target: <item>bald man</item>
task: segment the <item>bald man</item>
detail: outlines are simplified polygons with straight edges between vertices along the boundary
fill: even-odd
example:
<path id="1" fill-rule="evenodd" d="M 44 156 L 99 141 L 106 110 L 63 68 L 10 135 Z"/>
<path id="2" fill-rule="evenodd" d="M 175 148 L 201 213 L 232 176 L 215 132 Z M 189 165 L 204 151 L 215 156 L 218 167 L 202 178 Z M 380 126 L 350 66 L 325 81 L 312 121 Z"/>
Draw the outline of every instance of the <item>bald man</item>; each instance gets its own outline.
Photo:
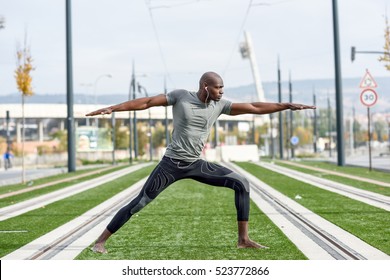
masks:
<path id="1" fill-rule="evenodd" d="M 143 110 L 157 106 L 172 106 L 173 120 L 172 140 L 168 146 L 165 155 L 150 175 L 138 196 L 128 204 L 118 211 L 94 244 L 93 251 L 100 253 L 107 253 L 105 246 L 106 240 L 119 229 L 134 215 L 154 199 L 171 184 L 181 179 L 190 178 L 200 182 L 215 186 L 231 188 L 235 193 L 235 205 L 237 213 L 238 235 L 237 248 L 268 248 L 251 240 L 248 234 L 249 207 L 250 201 L 249 195 L 250 189 L 247 179 L 225 167 L 202 160 L 200 156 L 214 123 L 221 114 L 233 115 L 246 114 L 268 114 L 288 109 L 292 110 L 315 109 L 315 107 L 301 104 L 256 102 L 250 103 L 233 103 L 222 98 L 224 86 L 222 78 L 216 72 L 206 72 L 200 78 L 198 92 L 181 89 L 151 97 L 143 97 L 94 111 L 85 116 L 90 116 L 110 114 L 114 112 Z"/>

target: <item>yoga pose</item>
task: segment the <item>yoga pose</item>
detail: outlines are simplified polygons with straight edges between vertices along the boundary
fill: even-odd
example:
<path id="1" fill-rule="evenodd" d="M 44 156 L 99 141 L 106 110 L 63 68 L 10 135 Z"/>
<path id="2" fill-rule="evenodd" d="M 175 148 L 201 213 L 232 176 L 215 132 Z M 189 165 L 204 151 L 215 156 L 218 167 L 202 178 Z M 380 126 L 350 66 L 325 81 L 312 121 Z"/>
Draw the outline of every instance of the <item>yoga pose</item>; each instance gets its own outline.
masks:
<path id="1" fill-rule="evenodd" d="M 202 160 L 200 156 L 208 137 L 210 130 L 214 123 L 221 114 L 233 115 L 246 114 L 268 114 L 288 109 L 292 110 L 315 109 L 315 107 L 301 104 L 256 102 L 250 103 L 233 103 L 222 98 L 224 85 L 221 77 L 216 72 L 206 72 L 201 77 L 199 83 L 199 90 L 195 92 L 184 90 L 175 90 L 166 94 L 162 94 L 151 97 L 140 98 L 97 110 L 85 115 L 90 116 L 109 114 L 113 112 L 142 110 L 157 106 L 172 106 L 173 116 L 172 142 L 168 145 L 165 155 L 150 175 L 138 196 L 127 205 L 120 209 L 96 241 L 93 248 L 94 252 L 106 253 L 105 243 L 107 239 L 126 223 L 131 217 L 159 195 L 166 188 L 174 182 L 186 178 L 190 178 L 210 185 L 231 188 L 235 193 L 235 205 L 237 212 L 238 234 L 238 248 L 265 248 L 267 247 L 250 240 L 248 233 L 249 207 L 250 203 L 249 192 L 249 183 L 244 177 L 222 166 Z"/>

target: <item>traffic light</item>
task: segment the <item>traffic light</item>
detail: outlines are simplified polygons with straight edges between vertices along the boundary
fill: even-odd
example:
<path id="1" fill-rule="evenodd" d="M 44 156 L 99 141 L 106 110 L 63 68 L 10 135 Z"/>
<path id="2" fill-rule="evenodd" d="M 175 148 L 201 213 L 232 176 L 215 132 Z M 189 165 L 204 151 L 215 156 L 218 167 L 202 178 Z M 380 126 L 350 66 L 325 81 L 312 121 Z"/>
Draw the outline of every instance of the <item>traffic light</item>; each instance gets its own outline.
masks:
<path id="1" fill-rule="evenodd" d="M 355 59 L 356 49 L 353 45 L 351 48 L 351 61 L 353 62 Z"/>

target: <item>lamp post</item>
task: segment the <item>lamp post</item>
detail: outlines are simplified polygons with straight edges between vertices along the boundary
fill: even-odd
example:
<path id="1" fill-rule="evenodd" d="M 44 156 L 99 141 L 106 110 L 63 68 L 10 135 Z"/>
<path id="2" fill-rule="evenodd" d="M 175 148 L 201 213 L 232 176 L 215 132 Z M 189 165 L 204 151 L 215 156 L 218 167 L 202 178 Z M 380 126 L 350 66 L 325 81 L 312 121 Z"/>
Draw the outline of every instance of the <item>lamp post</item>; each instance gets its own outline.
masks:
<path id="1" fill-rule="evenodd" d="M 138 158 L 138 142 L 137 121 L 137 115 L 136 110 L 134 111 L 129 111 L 129 161 L 131 165 L 133 161 L 133 158 L 132 151 L 134 147 L 134 159 L 137 160 Z M 147 77 L 147 74 L 136 74 L 135 69 L 135 64 L 133 60 L 132 67 L 132 72 L 130 84 L 129 95 L 127 99 L 132 100 L 136 99 L 136 87 L 137 85 L 136 80 L 136 76 L 139 77 Z M 133 114 L 133 119 L 132 117 Z"/>
<path id="2" fill-rule="evenodd" d="M 315 155 L 317 152 L 317 114 L 316 110 L 314 110 L 313 121 L 313 148 Z M 316 106 L 316 96 L 314 88 L 313 91 L 313 105 Z"/>
<path id="3" fill-rule="evenodd" d="M 283 152 L 283 137 L 284 139 L 283 132 L 283 122 L 282 113 L 281 111 L 278 113 L 279 117 L 279 151 L 280 159 L 284 159 Z M 278 83 L 278 102 L 280 103 L 282 102 L 282 98 L 281 79 L 281 74 L 279 56 L 278 59 L 278 67 L 277 71 Z"/>
<path id="4" fill-rule="evenodd" d="M 327 102 L 327 106 L 328 122 L 329 144 L 329 158 L 333 157 L 332 156 L 332 131 L 331 114 L 331 108 L 329 94 L 328 95 Z"/>
<path id="5" fill-rule="evenodd" d="M 334 50 L 335 72 L 335 97 L 336 105 L 335 103 L 336 111 L 336 118 L 337 140 L 337 162 L 338 166 L 345 166 L 344 139 L 343 116 L 343 107 L 342 84 L 341 70 L 340 47 L 339 34 L 338 13 L 338 9 L 337 0 L 332 0 L 333 29 L 334 45 Z"/>
<path id="6" fill-rule="evenodd" d="M 95 107 L 97 104 L 97 85 L 100 80 L 105 77 L 110 78 L 112 78 L 112 75 L 110 74 L 105 74 L 97 77 L 94 83 L 94 99 Z M 94 134 L 96 141 L 96 151 L 98 148 L 98 136 L 99 120 L 97 117 L 96 119 L 94 133 Z"/>
<path id="7" fill-rule="evenodd" d="M 71 0 L 66 0 L 66 79 L 67 113 L 67 124 L 68 160 L 68 172 L 74 172 L 76 169 L 75 144 L 74 121 L 74 115 L 73 108 L 74 104 L 73 81 L 73 62 L 72 47 L 71 8 Z"/>
<path id="8" fill-rule="evenodd" d="M 103 74 L 105 75 L 101 75 L 97 77 L 94 83 L 94 97 L 95 105 L 97 105 L 97 84 L 99 81 L 101 79 L 105 77 L 110 78 L 112 78 L 112 75 L 110 74 Z"/>
<path id="9" fill-rule="evenodd" d="M 148 125 L 149 133 L 148 131 L 149 143 L 149 147 L 150 161 L 152 161 L 153 155 L 152 157 L 153 152 L 152 147 L 152 141 L 151 118 L 151 113 L 149 108 L 148 110 Z M 138 92 L 140 93 L 142 92 L 142 90 L 146 97 L 150 97 L 149 96 L 145 87 L 141 86 L 138 82 Z"/>
<path id="10" fill-rule="evenodd" d="M 295 157 L 295 153 L 294 144 L 291 143 L 291 140 L 294 135 L 294 125 L 293 112 L 291 109 L 289 113 L 290 129 L 290 133 L 289 137 L 288 137 L 291 149 L 291 158 L 294 159 Z M 293 101 L 292 91 L 291 72 L 289 74 L 289 102 L 292 103 Z"/>
<path id="11" fill-rule="evenodd" d="M 168 116 L 168 106 L 165 106 L 165 134 L 166 142 L 166 146 L 168 146 L 169 142 L 169 138 L 168 123 L 169 125 Z M 164 75 L 164 92 L 165 96 L 167 93 L 166 78 Z"/>

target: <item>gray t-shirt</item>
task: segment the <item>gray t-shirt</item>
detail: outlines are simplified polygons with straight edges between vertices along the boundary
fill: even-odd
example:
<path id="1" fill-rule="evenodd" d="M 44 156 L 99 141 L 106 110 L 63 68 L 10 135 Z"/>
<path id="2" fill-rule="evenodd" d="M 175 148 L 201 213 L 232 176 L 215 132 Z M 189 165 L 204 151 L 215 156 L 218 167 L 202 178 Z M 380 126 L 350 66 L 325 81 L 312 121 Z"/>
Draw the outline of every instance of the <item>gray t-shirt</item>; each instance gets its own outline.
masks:
<path id="1" fill-rule="evenodd" d="M 173 121 L 172 142 L 168 145 L 165 156 L 186 161 L 192 161 L 198 159 L 201 154 L 210 132 L 210 130 L 214 123 L 221 114 L 230 114 L 231 106 L 232 102 L 222 99 L 218 102 L 212 100 L 208 105 L 199 100 L 196 92 L 184 90 L 175 90 L 166 94 L 168 105 L 172 105 Z"/>

